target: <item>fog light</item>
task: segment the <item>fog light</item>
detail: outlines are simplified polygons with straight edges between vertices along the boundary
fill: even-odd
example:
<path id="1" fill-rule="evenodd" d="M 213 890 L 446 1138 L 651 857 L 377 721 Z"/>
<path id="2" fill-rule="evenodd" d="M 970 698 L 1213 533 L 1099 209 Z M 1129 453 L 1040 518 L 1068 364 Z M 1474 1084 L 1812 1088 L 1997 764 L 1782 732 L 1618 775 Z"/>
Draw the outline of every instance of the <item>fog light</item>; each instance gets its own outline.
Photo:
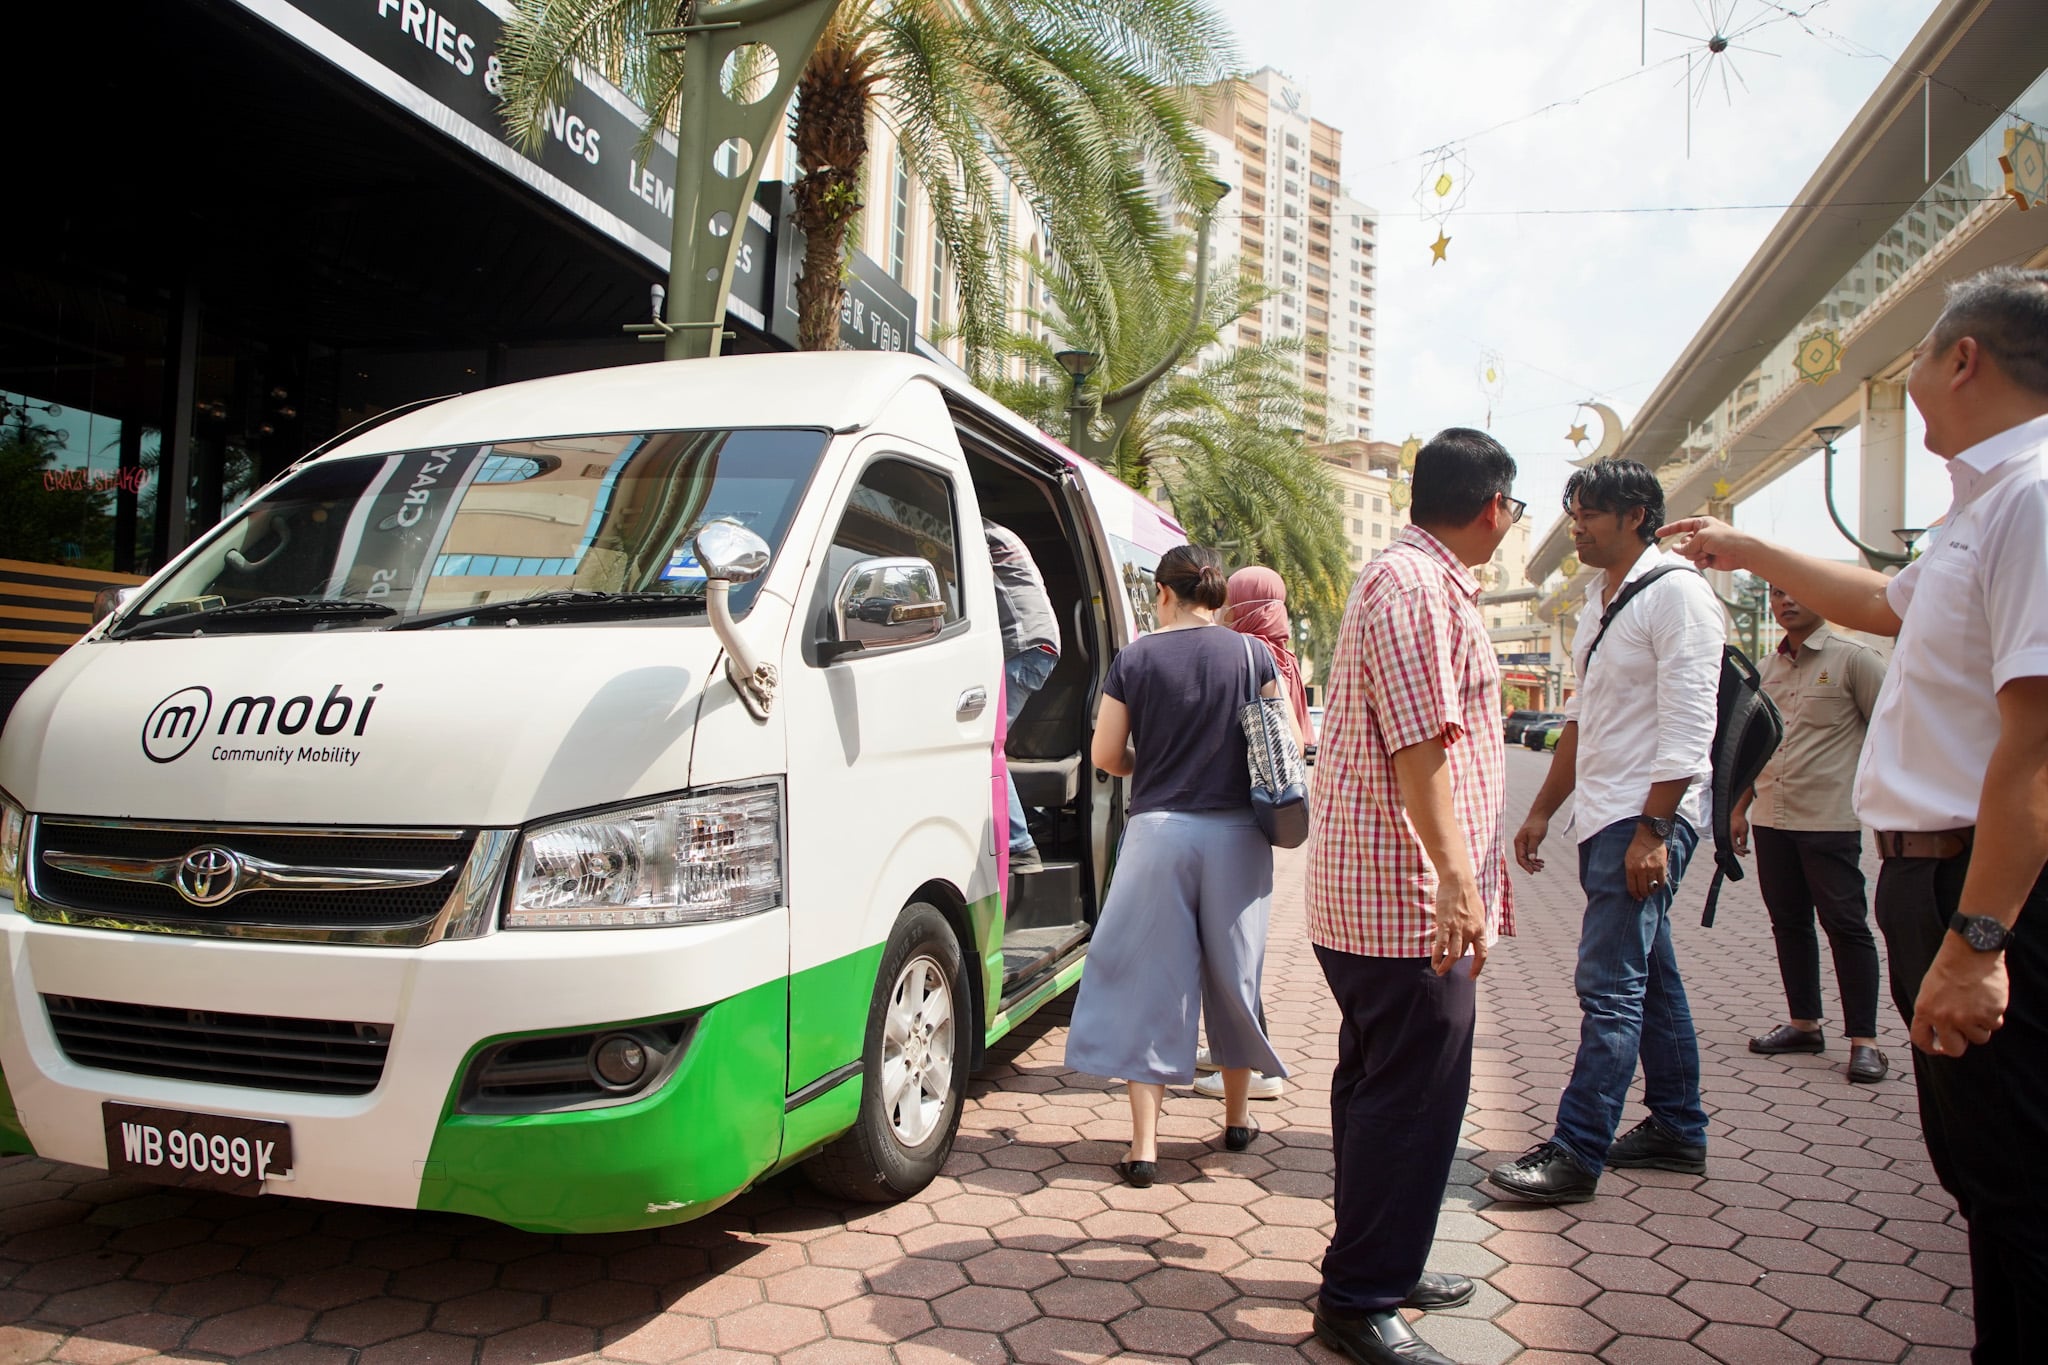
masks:
<path id="1" fill-rule="evenodd" d="M 645 1076 L 648 1065 L 648 1053 L 639 1041 L 629 1035 L 613 1034 L 601 1039 L 591 1054 L 592 1071 L 599 1083 L 611 1089 L 628 1089 L 638 1085 Z"/>

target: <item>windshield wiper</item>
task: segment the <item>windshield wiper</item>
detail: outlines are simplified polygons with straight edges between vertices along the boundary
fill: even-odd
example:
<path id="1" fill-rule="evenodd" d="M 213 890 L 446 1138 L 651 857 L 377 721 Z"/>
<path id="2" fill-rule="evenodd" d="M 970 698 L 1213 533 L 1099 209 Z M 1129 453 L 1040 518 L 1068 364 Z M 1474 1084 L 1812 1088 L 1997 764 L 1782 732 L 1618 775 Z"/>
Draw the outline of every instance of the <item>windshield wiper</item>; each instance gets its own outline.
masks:
<path id="1" fill-rule="evenodd" d="M 655 591 L 613 592 L 585 589 L 564 589 L 419 615 L 386 628 L 393 631 L 422 629 L 462 620 L 558 619 L 573 615 L 655 615 L 677 610 L 706 611 L 704 597 Z"/>
<path id="2" fill-rule="evenodd" d="M 201 631 L 210 625 L 242 624 L 273 620 L 301 620 L 380 619 L 398 614 L 391 606 L 349 599 L 271 596 L 236 603 L 206 607 L 168 615 L 154 615 L 126 624 L 110 634 L 115 638 L 130 638 L 144 635 L 174 633 L 183 630 Z"/>

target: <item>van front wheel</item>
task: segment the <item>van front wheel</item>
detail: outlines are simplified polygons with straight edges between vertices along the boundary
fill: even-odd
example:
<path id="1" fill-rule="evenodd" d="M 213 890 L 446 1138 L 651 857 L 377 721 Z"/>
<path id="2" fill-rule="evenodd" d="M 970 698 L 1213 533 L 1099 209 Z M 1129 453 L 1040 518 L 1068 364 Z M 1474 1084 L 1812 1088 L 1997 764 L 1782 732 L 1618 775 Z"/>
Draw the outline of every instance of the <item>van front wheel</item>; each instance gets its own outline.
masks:
<path id="1" fill-rule="evenodd" d="M 804 1164 L 811 1181 L 827 1192 L 862 1201 L 886 1202 L 914 1196 L 935 1178 L 945 1163 L 960 1121 L 965 1088 L 971 1014 L 961 949 L 949 923 L 935 907 L 917 902 L 900 916 L 882 955 L 869 1016 L 863 1060 L 863 1095 L 855 1126 Z"/>

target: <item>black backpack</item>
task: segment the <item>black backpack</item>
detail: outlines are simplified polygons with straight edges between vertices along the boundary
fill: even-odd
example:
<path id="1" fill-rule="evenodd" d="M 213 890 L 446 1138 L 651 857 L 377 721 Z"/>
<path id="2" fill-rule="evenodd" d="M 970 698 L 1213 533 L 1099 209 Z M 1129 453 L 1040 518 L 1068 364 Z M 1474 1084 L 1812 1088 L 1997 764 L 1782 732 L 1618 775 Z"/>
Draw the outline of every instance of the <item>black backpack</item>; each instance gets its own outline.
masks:
<path id="1" fill-rule="evenodd" d="M 1731 819 L 1736 798 L 1752 786 L 1778 748 L 1783 736 L 1783 722 L 1775 705 L 1762 689 L 1760 674 L 1752 661 L 1735 645 L 1725 645 L 1718 687 L 1717 723 L 1710 754 L 1712 770 L 1711 803 L 1715 869 L 1700 922 L 1709 928 L 1714 923 L 1722 882 L 1743 880 L 1744 872 L 1733 851 Z M 1587 658 L 1587 668 L 1616 615 L 1632 598 L 1666 574 L 1692 570 L 1686 565 L 1668 565 L 1649 571 L 1626 586 L 1606 608 Z"/>

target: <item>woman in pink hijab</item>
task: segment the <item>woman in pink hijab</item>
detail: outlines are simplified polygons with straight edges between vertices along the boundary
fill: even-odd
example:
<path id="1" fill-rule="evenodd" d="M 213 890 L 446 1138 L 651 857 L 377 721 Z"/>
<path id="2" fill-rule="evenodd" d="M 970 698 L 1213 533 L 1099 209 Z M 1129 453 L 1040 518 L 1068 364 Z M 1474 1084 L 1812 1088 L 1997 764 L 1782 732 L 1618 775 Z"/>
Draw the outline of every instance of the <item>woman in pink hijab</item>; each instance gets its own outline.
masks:
<path id="1" fill-rule="evenodd" d="M 1263 640 L 1273 654 L 1282 682 L 1283 692 L 1290 700 L 1298 735 L 1307 740 L 1312 738 L 1308 701 L 1297 658 L 1291 647 L 1291 626 L 1285 604 L 1286 588 L 1278 572 L 1262 566 L 1250 566 L 1229 575 L 1226 602 L 1219 620 L 1235 631 Z"/>

